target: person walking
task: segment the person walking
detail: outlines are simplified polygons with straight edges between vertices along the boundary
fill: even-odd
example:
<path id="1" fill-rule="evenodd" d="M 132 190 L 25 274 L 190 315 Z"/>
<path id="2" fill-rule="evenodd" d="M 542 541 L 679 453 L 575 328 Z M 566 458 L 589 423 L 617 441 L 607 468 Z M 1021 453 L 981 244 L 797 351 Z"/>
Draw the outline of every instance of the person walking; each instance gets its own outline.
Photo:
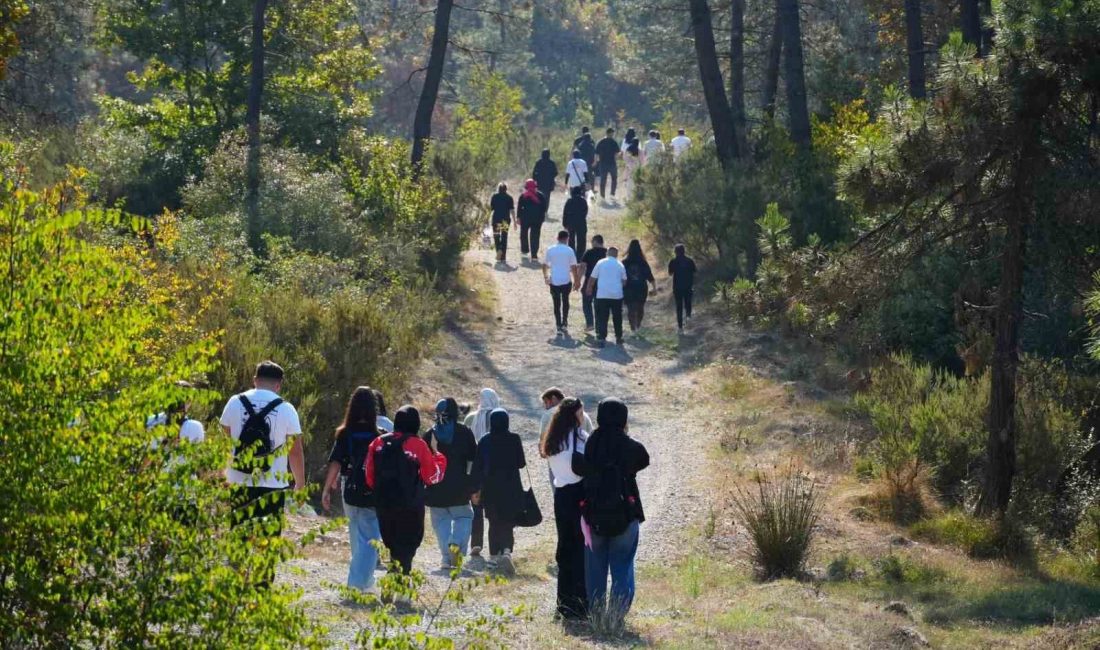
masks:
<path id="1" fill-rule="evenodd" d="M 596 152 L 595 142 L 587 126 L 582 128 L 582 135 L 574 141 L 574 149 L 578 150 L 587 167 L 587 171 L 586 182 L 591 186 L 593 177 Z"/>
<path id="2" fill-rule="evenodd" d="M 552 387 L 545 390 L 540 397 L 544 409 L 540 419 L 540 437 L 545 434 L 551 420 L 557 411 L 558 407 L 565 398 L 564 392 L 560 388 Z M 591 432 L 593 429 L 591 420 L 587 414 L 583 414 L 583 420 L 582 425 L 585 432 Z"/>
<path id="3" fill-rule="evenodd" d="M 480 392 L 478 409 L 468 414 L 464 422 L 465 426 L 471 430 L 476 440 L 480 442 L 489 432 L 489 417 L 492 411 L 501 407 L 501 402 L 497 392 L 490 388 L 483 388 Z M 484 508 L 475 500 L 473 504 L 473 516 L 470 555 L 474 557 L 480 557 L 484 544 Z"/>
<path id="4" fill-rule="evenodd" d="M 425 502 L 429 508 L 433 530 L 436 536 L 441 556 L 441 569 L 450 570 L 458 566 L 458 559 L 466 555 L 471 537 L 473 520 L 473 510 L 470 499 L 474 491 L 472 473 L 477 453 L 477 442 L 472 431 L 459 421 L 459 403 L 449 396 L 436 404 L 436 424 L 427 433 L 425 437 L 430 447 L 437 449 L 448 461 L 442 482 L 426 488 Z"/>
<path id="5" fill-rule="evenodd" d="M 253 388 L 229 399 L 220 415 L 220 424 L 233 441 L 233 455 L 225 475 L 231 489 L 232 522 L 235 527 L 249 526 L 252 539 L 276 538 L 281 535 L 285 520 L 286 491 L 291 487 L 286 477 L 291 474 L 295 490 L 303 490 L 307 488 L 303 448 L 298 438 L 302 434 L 298 412 L 279 395 L 285 375 L 283 368 L 270 360 L 257 364 L 253 379 Z M 269 586 L 274 578 L 275 566 L 269 566 L 260 572 L 258 580 L 260 586 Z"/>
<path id="6" fill-rule="evenodd" d="M 652 270 L 644 254 L 639 240 L 635 239 L 629 243 L 626 255 L 622 261 L 626 271 L 627 279 L 624 289 L 624 302 L 626 306 L 629 324 L 632 332 L 637 333 L 641 328 L 645 313 L 645 305 L 652 287 L 653 293 L 658 290 Z"/>
<path id="7" fill-rule="evenodd" d="M 692 145 L 692 140 L 688 137 L 686 135 L 685 129 L 678 129 L 678 135 L 671 140 L 670 143 L 674 160 L 678 160 Z"/>
<path id="8" fill-rule="evenodd" d="M 626 271 L 623 265 L 618 259 L 618 248 L 612 247 L 607 250 L 607 256 L 598 262 L 588 280 L 587 291 L 595 296 L 595 324 L 598 347 L 605 347 L 607 338 L 609 318 L 613 320 L 617 345 L 623 345 L 622 311 L 626 278 Z"/>
<path id="9" fill-rule="evenodd" d="M 619 625 L 631 607 L 635 592 L 634 562 L 639 540 L 639 528 L 645 517 L 636 476 L 649 465 L 650 459 L 645 446 L 628 435 L 628 408 L 620 399 L 609 397 L 601 401 L 597 410 L 597 429 L 585 440 L 584 457 L 584 492 L 582 504 L 583 520 L 582 527 L 585 537 L 586 588 L 589 608 L 596 615 L 608 615 Z M 606 595 L 609 572 L 611 580 L 610 598 Z"/>
<path id="10" fill-rule="evenodd" d="M 539 160 L 535 164 L 532 173 L 532 177 L 536 182 L 539 191 L 543 193 L 549 201 L 551 194 L 556 187 L 556 178 L 559 172 L 557 165 L 551 158 L 551 153 L 549 149 L 544 149 Z"/>
<path id="11" fill-rule="evenodd" d="M 633 177 L 635 172 L 641 163 L 641 144 L 637 136 L 634 128 L 629 128 L 626 132 L 622 144 L 622 157 L 625 164 L 624 185 L 628 193 L 633 191 Z"/>
<path id="12" fill-rule="evenodd" d="M 504 262 L 506 258 L 509 231 L 515 224 L 515 203 L 512 196 L 508 192 L 507 184 L 502 182 L 497 185 L 497 191 L 490 199 L 491 227 L 493 233 L 497 262 Z"/>
<path id="13" fill-rule="evenodd" d="M 679 333 L 683 334 L 684 326 L 684 316 L 690 319 L 692 315 L 692 308 L 696 267 L 695 263 L 686 253 L 686 246 L 681 243 L 674 247 L 675 257 L 668 263 L 668 273 L 672 280 L 678 328 Z"/>
<path id="14" fill-rule="evenodd" d="M 588 434 L 584 427 L 586 417 L 581 400 L 571 397 L 562 400 L 541 435 L 539 447 L 541 456 L 548 461 L 554 493 L 554 514 L 557 533 L 557 544 L 555 556 L 558 568 L 557 585 L 557 616 L 565 620 L 581 620 L 588 616 L 588 605 L 585 569 L 585 545 L 581 522 L 581 503 L 584 498 L 584 487 L 581 476 L 574 472 L 573 461 L 574 453 L 583 455 Z"/>
<path id="15" fill-rule="evenodd" d="M 600 193 L 601 199 L 606 198 L 606 187 L 609 176 L 611 180 L 611 197 L 615 198 L 618 182 L 617 160 L 620 154 L 620 145 L 613 137 L 615 132 L 614 128 L 607 128 L 605 137 L 596 144 L 595 152 L 598 158 L 598 167 L 600 171 Z"/>
<path id="16" fill-rule="evenodd" d="M 425 513 L 425 486 L 435 485 L 442 481 L 447 467 L 447 458 L 419 437 L 421 421 L 419 411 L 407 404 L 397 411 L 394 418 L 394 432 L 385 434 L 375 439 L 369 446 L 365 467 L 367 485 L 374 493 L 381 538 L 392 559 L 407 576 L 411 571 L 414 557 L 423 540 Z"/>
<path id="17" fill-rule="evenodd" d="M 602 235 L 596 234 L 591 241 L 591 246 L 583 255 L 581 259 L 585 267 L 584 290 L 582 294 L 582 308 L 586 323 L 586 331 L 592 331 L 595 325 L 594 306 L 594 294 L 587 289 L 592 273 L 599 261 L 605 258 L 607 254 Z"/>
<path id="18" fill-rule="evenodd" d="M 549 204 L 546 195 L 539 191 L 536 182 L 532 179 L 528 179 L 525 183 L 525 189 L 518 201 L 517 217 L 520 227 L 520 235 L 521 255 L 530 255 L 532 260 L 537 261 L 538 257 L 542 225 L 545 219 Z"/>
<path id="19" fill-rule="evenodd" d="M 584 197 L 583 187 L 579 186 L 571 188 L 570 195 L 563 208 L 562 227 L 569 232 L 569 245 L 573 248 L 578 260 L 583 257 L 586 249 L 587 223 L 589 208 L 588 202 Z"/>
<path id="20" fill-rule="evenodd" d="M 527 466 L 520 436 L 510 431 L 510 424 L 508 412 L 499 408 L 492 411 L 489 417 L 489 433 L 478 443 L 478 454 L 474 470 L 479 490 L 475 497 L 485 510 L 489 525 L 488 536 L 490 555 L 489 564 L 507 574 L 515 573 L 512 555 L 514 548 L 514 531 L 516 519 L 523 510 L 523 489 L 519 470 Z"/>
<path id="21" fill-rule="evenodd" d="M 573 149 L 571 160 L 567 163 L 565 172 L 567 185 L 571 192 L 576 188 L 580 188 L 582 197 L 587 189 L 589 166 L 584 160 L 579 149 Z"/>
<path id="22" fill-rule="evenodd" d="M 665 151 L 665 144 L 660 140 L 660 133 L 654 129 L 649 132 L 649 138 L 642 147 L 642 164 L 648 166 L 652 162 L 661 154 Z"/>
<path id="23" fill-rule="evenodd" d="M 574 249 L 568 245 L 569 233 L 564 230 L 558 232 L 557 243 L 547 249 L 546 260 L 542 266 L 543 279 L 549 287 L 552 299 L 557 332 L 559 336 L 567 333 L 571 291 L 579 290 L 584 273 L 583 267 L 578 263 Z"/>
<path id="24" fill-rule="evenodd" d="M 347 581 L 348 588 L 363 592 L 370 591 L 374 585 L 374 572 L 378 562 L 378 551 L 372 542 L 381 538 L 374 494 L 366 485 L 366 476 L 363 470 L 370 444 L 380 435 L 377 424 L 377 405 L 373 391 L 369 387 L 360 386 L 353 393 L 346 408 L 343 420 L 336 430 L 334 442 L 328 458 L 326 478 L 321 495 L 322 507 L 327 512 L 331 510 L 331 495 L 342 487 L 344 513 L 347 518 L 351 553 Z"/>
<path id="25" fill-rule="evenodd" d="M 201 422 L 190 417 L 190 397 L 185 397 L 169 408 L 146 419 L 146 430 L 151 431 L 160 427 L 166 428 L 170 434 L 152 440 L 150 447 L 154 449 L 161 449 L 169 453 L 165 467 L 172 467 L 185 461 L 184 456 L 179 453 L 180 446 L 200 444 L 205 441 L 205 430 Z M 189 394 L 194 391 L 194 385 L 181 379 L 175 383 L 176 388 Z"/>

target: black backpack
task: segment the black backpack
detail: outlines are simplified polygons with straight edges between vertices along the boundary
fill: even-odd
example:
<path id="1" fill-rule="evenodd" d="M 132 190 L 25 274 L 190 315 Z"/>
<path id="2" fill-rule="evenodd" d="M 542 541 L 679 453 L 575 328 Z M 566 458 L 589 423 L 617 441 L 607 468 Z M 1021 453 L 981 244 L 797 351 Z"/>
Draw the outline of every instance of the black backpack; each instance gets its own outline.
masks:
<path id="1" fill-rule="evenodd" d="M 582 505 L 582 512 L 593 533 L 597 535 L 610 537 L 618 535 L 625 531 L 635 517 L 630 499 L 626 493 L 626 478 L 617 464 L 609 462 L 600 468 L 598 472 L 591 473 L 585 478 L 586 486 L 586 498 Z"/>
<path id="2" fill-rule="evenodd" d="M 377 430 L 344 432 L 348 452 L 344 480 L 344 501 L 350 505 L 358 507 L 374 507 L 374 492 L 367 486 L 364 464 L 370 445 L 378 436 Z"/>
<path id="3" fill-rule="evenodd" d="M 374 461 L 375 493 L 375 507 L 396 509 L 413 507 L 421 502 L 423 498 L 424 485 L 420 478 L 418 463 L 406 455 L 403 447 L 404 437 L 399 438 L 393 434 L 387 434 L 382 437 L 383 444 L 375 453 Z"/>
<path id="4" fill-rule="evenodd" d="M 591 138 L 585 138 L 579 145 L 578 149 L 586 163 L 590 163 L 594 159 L 596 151 L 595 146 Z"/>
<path id="5" fill-rule="evenodd" d="M 233 468 L 244 473 L 251 473 L 256 470 L 267 472 L 271 470 L 275 450 L 272 439 L 270 425 L 267 421 L 267 417 L 284 402 L 281 398 L 276 398 L 257 411 L 245 394 L 240 394 L 238 399 L 248 415 L 241 431 L 234 449 Z"/>

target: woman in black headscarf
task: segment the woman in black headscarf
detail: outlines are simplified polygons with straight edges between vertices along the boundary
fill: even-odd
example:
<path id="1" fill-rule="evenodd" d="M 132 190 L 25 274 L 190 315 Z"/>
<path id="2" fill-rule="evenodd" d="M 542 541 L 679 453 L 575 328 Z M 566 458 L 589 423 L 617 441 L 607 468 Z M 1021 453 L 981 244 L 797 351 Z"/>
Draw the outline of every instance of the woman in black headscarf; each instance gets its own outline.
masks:
<path id="1" fill-rule="evenodd" d="M 649 466 L 650 458 L 644 445 L 628 435 L 628 408 L 621 400 L 610 397 L 600 402 L 597 413 L 597 427 L 586 442 L 584 456 L 585 499 L 582 506 L 586 539 L 586 580 L 589 610 L 598 614 L 605 611 L 615 618 L 623 619 L 630 608 L 635 592 L 634 564 L 639 538 L 639 527 L 645 518 L 636 477 L 637 473 Z M 611 595 L 607 599 L 607 581 L 609 572 L 611 577 Z"/>
<path id="2" fill-rule="evenodd" d="M 489 416 L 490 431 L 479 443 L 474 475 L 479 478 L 480 490 L 478 497 L 489 523 L 488 538 L 491 565 L 495 565 L 507 574 L 514 571 L 511 555 L 514 545 L 514 534 L 515 520 L 523 509 L 523 488 L 519 470 L 527 465 L 520 436 L 510 431 L 509 414 L 503 409 L 495 409 Z"/>

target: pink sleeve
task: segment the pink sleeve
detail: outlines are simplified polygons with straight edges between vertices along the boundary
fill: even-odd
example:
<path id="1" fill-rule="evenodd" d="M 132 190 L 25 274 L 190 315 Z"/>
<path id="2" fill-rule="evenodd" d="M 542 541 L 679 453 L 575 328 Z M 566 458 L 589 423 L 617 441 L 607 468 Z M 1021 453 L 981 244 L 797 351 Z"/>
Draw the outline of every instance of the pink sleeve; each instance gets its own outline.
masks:
<path id="1" fill-rule="evenodd" d="M 381 436 L 372 441 L 369 447 L 364 464 L 364 470 L 366 474 L 367 487 L 373 490 L 375 485 L 374 468 L 374 457 L 377 450 L 381 445 Z"/>

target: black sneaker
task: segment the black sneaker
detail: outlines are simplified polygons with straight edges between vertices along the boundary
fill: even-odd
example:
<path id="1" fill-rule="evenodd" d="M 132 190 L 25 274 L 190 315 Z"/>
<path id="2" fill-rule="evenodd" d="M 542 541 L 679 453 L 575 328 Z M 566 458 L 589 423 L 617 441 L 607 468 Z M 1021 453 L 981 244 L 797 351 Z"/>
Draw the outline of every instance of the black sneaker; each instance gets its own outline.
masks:
<path id="1" fill-rule="evenodd" d="M 599 341 L 598 339 L 597 344 L 596 344 L 598 348 L 605 348 L 606 346 L 606 340 L 600 339 Z"/>
<path id="2" fill-rule="evenodd" d="M 617 338 L 616 341 L 616 345 L 620 346 L 620 347 L 624 346 L 624 339 L 622 338 Z"/>

